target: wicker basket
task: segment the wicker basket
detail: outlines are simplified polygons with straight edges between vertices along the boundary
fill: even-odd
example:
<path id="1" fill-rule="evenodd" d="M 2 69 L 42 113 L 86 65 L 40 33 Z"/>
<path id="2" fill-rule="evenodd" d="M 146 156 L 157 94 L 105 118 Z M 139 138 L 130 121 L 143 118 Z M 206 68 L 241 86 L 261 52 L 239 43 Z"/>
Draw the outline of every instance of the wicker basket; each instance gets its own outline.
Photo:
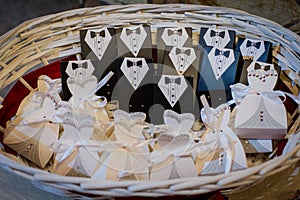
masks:
<path id="1" fill-rule="evenodd" d="M 179 24 L 193 27 L 197 31 L 201 27 L 216 26 L 220 28 L 229 28 L 235 30 L 238 35 L 244 35 L 269 41 L 275 45 L 278 51 L 274 54 L 273 61 L 279 64 L 283 70 L 281 78 L 288 89 L 295 94 L 299 92 L 300 50 L 300 37 L 294 33 L 271 21 L 237 10 L 226 8 L 176 4 L 168 5 L 141 5 L 115 6 L 110 6 L 79 9 L 46 16 L 27 21 L 7 33 L 0 38 L 0 85 L 3 96 L 0 101 L 3 101 L 7 90 L 16 80 L 20 81 L 31 91 L 35 90 L 21 77 L 26 73 L 52 62 L 56 59 L 75 54 L 80 58 L 79 30 L 83 28 L 102 25 L 118 25 L 143 22 L 154 25 L 163 25 L 167 23 Z M 15 162 L 8 157 L 0 154 L 0 165 L 17 174 L 27 178 L 44 190 L 61 195 L 77 197 L 126 196 L 150 196 L 189 195 L 206 193 L 217 190 L 225 192 L 233 192 L 257 183 L 267 177 L 282 172 L 288 168 L 299 164 L 300 156 L 300 144 L 293 149 L 293 150 L 282 156 L 277 157 L 257 166 L 234 172 L 212 176 L 204 176 L 189 178 L 175 179 L 164 181 L 125 181 L 119 182 L 115 181 L 95 182 L 88 178 L 66 177 L 50 173 L 37 169 L 21 165 Z M 298 117 L 291 126 L 290 133 L 298 132 L 300 118 Z M 297 115 L 298 109 L 290 117 L 290 119 Z"/>

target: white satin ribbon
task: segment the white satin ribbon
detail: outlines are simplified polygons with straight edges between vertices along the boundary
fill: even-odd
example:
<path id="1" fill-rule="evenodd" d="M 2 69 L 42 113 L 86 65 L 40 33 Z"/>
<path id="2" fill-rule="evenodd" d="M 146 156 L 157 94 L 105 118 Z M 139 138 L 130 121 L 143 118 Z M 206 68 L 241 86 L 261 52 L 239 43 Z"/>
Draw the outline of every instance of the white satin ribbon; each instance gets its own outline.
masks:
<path id="1" fill-rule="evenodd" d="M 75 109 L 83 105 L 81 103 L 85 101 L 91 106 L 95 108 L 95 111 L 97 111 L 97 108 L 102 108 L 107 105 L 107 101 L 106 97 L 102 96 L 96 96 L 95 93 L 106 84 L 109 80 L 114 74 L 111 70 L 102 80 L 97 84 L 95 88 L 91 89 L 88 93 L 88 95 L 82 98 L 78 104 L 78 105 Z M 99 99 L 103 99 L 104 100 L 100 102 Z"/>
<path id="2" fill-rule="evenodd" d="M 73 140 L 63 139 L 49 145 L 54 153 L 63 153 L 62 158 L 61 156 L 59 160 L 58 158 L 58 163 L 62 162 L 64 160 L 71 155 L 74 149 L 83 147 L 88 148 L 92 151 L 111 151 L 122 148 L 125 149 L 130 152 L 139 153 L 145 153 L 140 150 L 140 148 L 156 141 L 156 139 L 148 140 L 147 140 L 143 142 L 139 142 L 132 145 L 129 145 L 123 142 L 113 141 L 104 141 L 86 140 L 74 142 Z"/>
<path id="3" fill-rule="evenodd" d="M 288 96 L 299 105 L 300 105 L 300 93 L 298 97 L 294 95 L 289 93 L 277 90 L 275 91 L 260 91 L 250 90 L 250 87 L 240 83 L 238 83 L 230 86 L 233 99 L 233 100 L 228 102 L 229 105 L 235 103 L 240 103 L 244 97 L 248 94 L 253 94 L 258 93 L 264 97 L 269 99 L 277 103 L 281 103 L 285 101 L 286 100 L 286 96 Z M 282 100 L 278 97 L 283 97 L 284 99 Z"/>

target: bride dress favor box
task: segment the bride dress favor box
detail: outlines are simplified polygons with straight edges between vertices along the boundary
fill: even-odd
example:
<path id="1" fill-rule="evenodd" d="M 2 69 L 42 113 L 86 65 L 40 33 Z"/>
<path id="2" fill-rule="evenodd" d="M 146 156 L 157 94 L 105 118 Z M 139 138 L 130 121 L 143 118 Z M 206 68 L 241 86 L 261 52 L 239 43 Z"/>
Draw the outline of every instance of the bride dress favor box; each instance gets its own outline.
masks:
<path id="1" fill-rule="evenodd" d="M 53 168 L 54 173 L 57 173 L 63 175 L 85 177 L 91 177 L 97 168 L 99 160 L 99 156 L 98 153 L 99 149 L 96 145 L 98 144 L 96 140 L 92 140 L 93 132 L 94 128 L 95 118 L 91 116 L 87 115 L 82 115 L 76 114 L 72 112 L 66 112 L 63 117 L 63 131 L 62 135 L 58 141 L 52 144 L 52 148 L 55 153 L 54 163 Z M 103 131 L 102 134 L 106 134 Z"/>
<path id="2" fill-rule="evenodd" d="M 238 106 L 234 125 L 236 133 L 240 138 L 249 139 L 282 139 L 285 137 L 287 130 L 287 116 L 285 107 L 283 103 L 285 96 L 283 92 L 279 91 L 273 91 L 278 78 L 278 72 L 274 69 L 274 65 L 257 61 L 253 61 L 248 68 L 248 79 L 250 90 L 242 100 L 239 106 Z"/>
<path id="3" fill-rule="evenodd" d="M 115 128 L 113 134 L 108 142 L 110 142 L 114 148 L 107 150 L 104 149 L 100 159 L 102 164 L 96 171 L 92 177 L 92 179 L 97 180 L 149 180 L 149 169 L 150 165 L 149 161 L 149 155 L 148 142 L 143 135 L 143 131 L 146 117 L 144 113 L 138 112 L 130 113 L 120 110 L 116 110 L 114 113 Z"/>
<path id="4" fill-rule="evenodd" d="M 80 31 L 80 38 L 82 54 L 82 59 L 86 60 L 90 59 L 95 69 L 94 70 L 93 74 L 97 79 L 98 81 L 102 79 L 109 71 L 113 71 L 117 70 L 115 62 L 118 56 L 117 45 L 117 37 L 115 28 L 100 27 L 92 28 Z M 97 91 L 97 95 L 106 96 L 109 101 L 111 100 L 111 94 L 114 88 L 114 86 L 117 81 L 117 77 L 113 76 L 104 86 Z"/>
<path id="5" fill-rule="evenodd" d="M 198 173 L 203 175 L 208 174 L 228 173 L 231 171 L 243 169 L 247 168 L 247 162 L 244 150 L 242 145 L 239 139 L 229 126 L 228 124 L 230 120 L 230 108 L 226 104 L 220 105 L 217 109 L 210 108 L 208 102 L 203 94 L 200 98 L 204 108 L 201 111 L 201 117 L 207 129 L 204 133 L 201 139 L 202 144 L 196 149 L 195 154 L 195 159 Z"/>
<path id="6" fill-rule="evenodd" d="M 226 48 L 214 47 L 208 47 L 205 52 L 203 60 L 199 71 L 200 73 L 197 90 L 197 94 L 198 98 L 204 94 L 211 103 L 212 106 L 216 107 L 223 103 L 227 102 L 230 98 L 229 86 L 234 83 L 238 82 L 241 73 L 241 69 L 239 67 L 242 60 L 240 53 L 231 49 Z"/>
<path id="7" fill-rule="evenodd" d="M 3 142 L 17 152 L 38 166 L 44 168 L 51 158 L 53 154 L 51 147 L 51 143 L 58 141 L 59 131 L 59 125 L 61 122 L 60 117 L 61 111 L 60 109 L 63 104 L 57 91 L 57 90 L 60 85 L 60 80 L 53 80 L 44 75 L 39 77 L 37 91 L 31 92 L 21 103 L 17 112 L 17 115 L 8 122 L 4 134 L 4 138 Z"/>
<path id="8" fill-rule="evenodd" d="M 239 66 L 242 68 L 242 74 L 241 74 L 239 82 L 244 84 L 248 84 L 247 74 L 248 75 L 247 69 L 252 62 L 255 61 L 270 63 L 272 62 L 272 45 L 270 42 L 261 40 L 246 38 L 239 38 L 235 49 L 240 52 L 242 57 L 244 61 L 243 65 Z M 275 67 L 278 72 L 280 71 L 280 67 Z"/>
<path id="9" fill-rule="evenodd" d="M 194 123 L 195 118 L 192 114 L 188 113 L 179 114 L 171 110 L 165 110 L 164 115 L 164 121 L 165 131 L 161 132 L 157 139 L 156 145 L 153 145 L 153 150 L 150 155 L 150 160 L 152 164 L 150 175 L 150 180 L 156 181 L 160 181 L 177 178 L 193 177 L 197 177 L 197 172 L 196 167 L 191 155 L 190 150 L 193 146 L 193 140 L 191 134 L 189 133 Z"/>

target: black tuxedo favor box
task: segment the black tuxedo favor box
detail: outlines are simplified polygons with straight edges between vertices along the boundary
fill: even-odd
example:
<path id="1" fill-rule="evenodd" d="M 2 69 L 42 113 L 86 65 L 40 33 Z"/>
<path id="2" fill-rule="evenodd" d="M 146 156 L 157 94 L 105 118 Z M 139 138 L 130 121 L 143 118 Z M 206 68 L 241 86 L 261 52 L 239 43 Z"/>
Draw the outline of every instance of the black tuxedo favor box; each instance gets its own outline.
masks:
<path id="1" fill-rule="evenodd" d="M 147 114 L 147 120 L 149 122 L 148 111 L 153 104 L 153 79 L 155 70 L 154 68 L 154 64 L 152 59 L 145 59 L 148 67 L 148 70 L 143 78 L 142 78 L 140 83 L 134 89 L 134 84 L 129 80 L 121 69 L 122 62 L 126 62 L 130 63 L 132 61 L 122 58 L 117 58 L 116 64 L 119 69 L 117 73 L 118 82 L 116 84 L 117 91 L 113 96 L 118 100 L 119 104 L 119 108 L 125 111 L 130 112 L 143 112 Z M 124 64 L 128 70 L 128 77 L 133 76 L 137 73 L 136 70 L 140 69 L 131 69 L 128 63 Z M 131 79 L 134 80 L 134 77 Z"/>
<path id="2" fill-rule="evenodd" d="M 82 52 L 82 59 L 90 59 L 95 69 L 93 75 L 97 77 L 99 82 L 105 75 L 111 71 L 117 74 L 116 59 L 118 57 L 117 44 L 117 39 L 116 30 L 113 28 L 107 28 L 108 31 L 111 37 L 108 44 L 104 47 L 102 38 L 104 36 L 102 33 L 105 28 L 99 28 L 101 29 L 80 30 L 80 37 Z M 112 98 L 112 94 L 115 89 L 115 85 L 118 80 L 116 75 L 113 75 L 109 81 L 103 87 L 98 90 L 96 94 L 100 96 L 104 96 L 110 101 Z M 87 39 L 90 35 L 95 38 L 91 46 L 87 41 Z M 97 55 L 97 51 L 99 47 L 105 49 L 101 53 L 102 56 Z M 98 41 L 95 37 L 95 33 L 98 34 Z M 108 37 L 109 35 L 107 34 L 105 36 Z M 106 31 L 103 32 L 108 33 Z"/>
<path id="3" fill-rule="evenodd" d="M 173 38 L 178 40 L 180 39 L 186 39 L 181 36 L 184 34 L 184 30 L 187 34 L 186 36 L 187 36 L 186 40 L 185 41 L 180 43 L 182 47 L 192 47 L 192 28 L 187 27 L 185 28 L 176 28 L 172 27 L 164 28 L 160 27 L 158 28 L 157 29 L 157 60 L 159 71 L 162 73 L 163 66 L 161 65 L 163 64 L 166 57 L 168 57 L 169 54 L 174 45 L 166 44 L 162 37 L 164 33 L 167 37 Z"/>
<path id="4" fill-rule="evenodd" d="M 136 26 L 135 25 L 127 27 L 116 28 L 116 44 L 118 57 L 142 57 L 148 59 L 153 59 L 152 49 L 152 45 L 151 28 L 149 25 L 140 25 Z"/>

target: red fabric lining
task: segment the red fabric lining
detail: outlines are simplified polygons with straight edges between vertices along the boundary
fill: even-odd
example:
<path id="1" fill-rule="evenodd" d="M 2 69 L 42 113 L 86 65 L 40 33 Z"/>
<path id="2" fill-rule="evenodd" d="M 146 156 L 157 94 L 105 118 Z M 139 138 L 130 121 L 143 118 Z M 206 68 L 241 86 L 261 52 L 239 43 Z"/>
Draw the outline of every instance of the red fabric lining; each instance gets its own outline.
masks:
<path id="1" fill-rule="evenodd" d="M 16 113 L 19 106 L 23 99 L 28 95 L 30 91 L 18 80 L 9 92 L 2 103 L 3 107 L 0 111 L 0 125 L 5 128 L 6 126 L 6 122 L 12 118 L 15 114 Z M 22 77 L 32 88 L 37 88 L 37 80 L 40 75 L 46 75 L 53 79 L 56 78 L 60 78 L 60 63 L 61 61 L 72 60 L 76 60 L 76 56 L 70 56 L 47 65 L 40 68 Z M 13 150 L 12 150 L 8 147 L 4 145 L 7 152 L 15 154 Z M 2 143 L 3 139 L 3 134 L 0 134 L 0 140 Z"/>

